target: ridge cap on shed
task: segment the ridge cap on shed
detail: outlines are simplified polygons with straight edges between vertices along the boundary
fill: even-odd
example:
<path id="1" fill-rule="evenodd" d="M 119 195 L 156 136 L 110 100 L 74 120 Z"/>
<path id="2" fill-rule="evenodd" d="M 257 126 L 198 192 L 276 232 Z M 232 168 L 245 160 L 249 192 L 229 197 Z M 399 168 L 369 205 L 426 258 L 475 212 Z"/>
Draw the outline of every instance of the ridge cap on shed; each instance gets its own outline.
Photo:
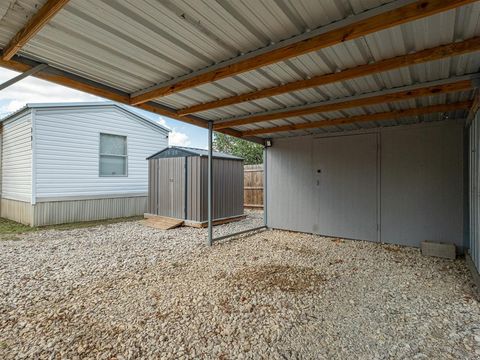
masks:
<path id="1" fill-rule="evenodd" d="M 187 156 L 187 154 L 190 156 L 195 156 L 204 157 L 208 156 L 208 150 L 199 148 L 180 146 L 169 146 L 153 154 L 146 159 L 148 160 L 153 159 L 159 157 L 159 155 L 169 150 L 177 150 L 187 153 L 181 156 Z M 236 160 L 243 161 L 244 159 L 240 157 L 226 153 L 218 152 L 213 150 L 213 158 L 231 160 Z M 167 159 L 169 156 L 166 156 Z M 170 156 L 171 157 L 175 156 Z"/>

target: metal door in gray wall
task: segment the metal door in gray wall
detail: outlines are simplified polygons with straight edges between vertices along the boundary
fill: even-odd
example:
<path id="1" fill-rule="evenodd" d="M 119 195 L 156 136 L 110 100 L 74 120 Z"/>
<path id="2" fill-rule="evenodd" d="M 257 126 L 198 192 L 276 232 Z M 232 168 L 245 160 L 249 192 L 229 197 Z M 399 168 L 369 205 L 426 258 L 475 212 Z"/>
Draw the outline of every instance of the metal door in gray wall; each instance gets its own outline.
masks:
<path id="1" fill-rule="evenodd" d="M 185 157 L 180 157 L 178 158 L 172 158 L 158 159 L 158 185 L 158 201 L 158 215 L 183 219 L 185 216 Z"/>
<path id="2" fill-rule="evenodd" d="M 359 135 L 319 138 L 314 140 L 313 151 L 313 170 L 316 181 L 314 187 L 315 196 L 318 202 L 317 223 L 314 228 L 316 233 L 324 235 L 371 241 L 378 241 L 377 228 L 378 189 L 377 184 L 377 134 L 363 134 Z"/>

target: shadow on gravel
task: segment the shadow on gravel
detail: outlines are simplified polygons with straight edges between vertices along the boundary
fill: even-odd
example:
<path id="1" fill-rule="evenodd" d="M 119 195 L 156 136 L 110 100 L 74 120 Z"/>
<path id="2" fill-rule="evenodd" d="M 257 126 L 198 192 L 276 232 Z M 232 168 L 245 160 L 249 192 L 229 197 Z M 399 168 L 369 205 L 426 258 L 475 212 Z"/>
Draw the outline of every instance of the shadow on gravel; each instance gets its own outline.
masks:
<path id="1" fill-rule="evenodd" d="M 301 292 L 314 291 L 326 280 L 312 268 L 306 267 L 298 267 L 282 265 L 264 265 L 245 268 L 237 272 L 232 276 L 228 280 L 232 286 L 241 289 L 245 289 L 257 291 L 266 291 L 279 290 L 285 292 Z"/>

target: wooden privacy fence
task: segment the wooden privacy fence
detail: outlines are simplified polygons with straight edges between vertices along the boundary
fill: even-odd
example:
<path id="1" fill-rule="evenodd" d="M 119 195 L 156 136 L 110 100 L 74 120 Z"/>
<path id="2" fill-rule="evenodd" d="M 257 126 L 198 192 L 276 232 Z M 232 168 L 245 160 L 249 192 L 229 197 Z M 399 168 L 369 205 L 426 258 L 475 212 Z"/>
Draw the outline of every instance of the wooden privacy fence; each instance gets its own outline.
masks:
<path id="1" fill-rule="evenodd" d="M 244 207 L 249 208 L 256 208 L 263 209 L 263 196 L 264 182 L 263 165 L 244 165 Z"/>

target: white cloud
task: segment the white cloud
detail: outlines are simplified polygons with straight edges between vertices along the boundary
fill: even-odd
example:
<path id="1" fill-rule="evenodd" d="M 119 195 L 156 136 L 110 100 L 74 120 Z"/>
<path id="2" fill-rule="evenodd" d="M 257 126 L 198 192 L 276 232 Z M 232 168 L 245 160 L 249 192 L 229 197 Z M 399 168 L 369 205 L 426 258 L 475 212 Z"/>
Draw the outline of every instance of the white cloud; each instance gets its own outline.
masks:
<path id="1" fill-rule="evenodd" d="M 158 116 L 158 118 L 157 122 L 161 125 L 171 130 L 171 127 L 167 125 L 166 119 L 161 116 Z"/>
<path id="2" fill-rule="evenodd" d="M 4 106 L 0 107 L 0 113 L 6 112 L 7 113 L 14 112 L 26 104 L 21 101 L 16 100 L 12 100 L 5 104 Z"/>
<path id="3" fill-rule="evenodd" d="M 188 136 L 184 133 L 175 131 L 175 129 L 173 129 L 169 136 L 169 145 L 174 146 L 172 145 L 183 146 L 188 146 L 192 143 L 191 142 Z"/>
<path id="4" fill-rule="evenodd" d="M 157 122 L 161 124 L 163 126 L 171 130 L 171 131 L 169 135 L 169 145 L 172 146 L 188 146 L 192 143 L 188 135 L 184 133 L 176 131 L 175 129 L 168 125 L 165 118 L 161 116 L 158 116 Z"/>
<path id="5" fill-rule="evenodd" d="M 99 101 L 103 99 L 65 87 L 32 77 L 28 77 L 13 85 L 1 91 L 0 96 L 0 116 L 17 110 L 22 107 L 27 103 L 46 102 L 74 102 Z M 18 75 L 18 73 L 8 70 L 0 68 L 0 84 Z"/>

